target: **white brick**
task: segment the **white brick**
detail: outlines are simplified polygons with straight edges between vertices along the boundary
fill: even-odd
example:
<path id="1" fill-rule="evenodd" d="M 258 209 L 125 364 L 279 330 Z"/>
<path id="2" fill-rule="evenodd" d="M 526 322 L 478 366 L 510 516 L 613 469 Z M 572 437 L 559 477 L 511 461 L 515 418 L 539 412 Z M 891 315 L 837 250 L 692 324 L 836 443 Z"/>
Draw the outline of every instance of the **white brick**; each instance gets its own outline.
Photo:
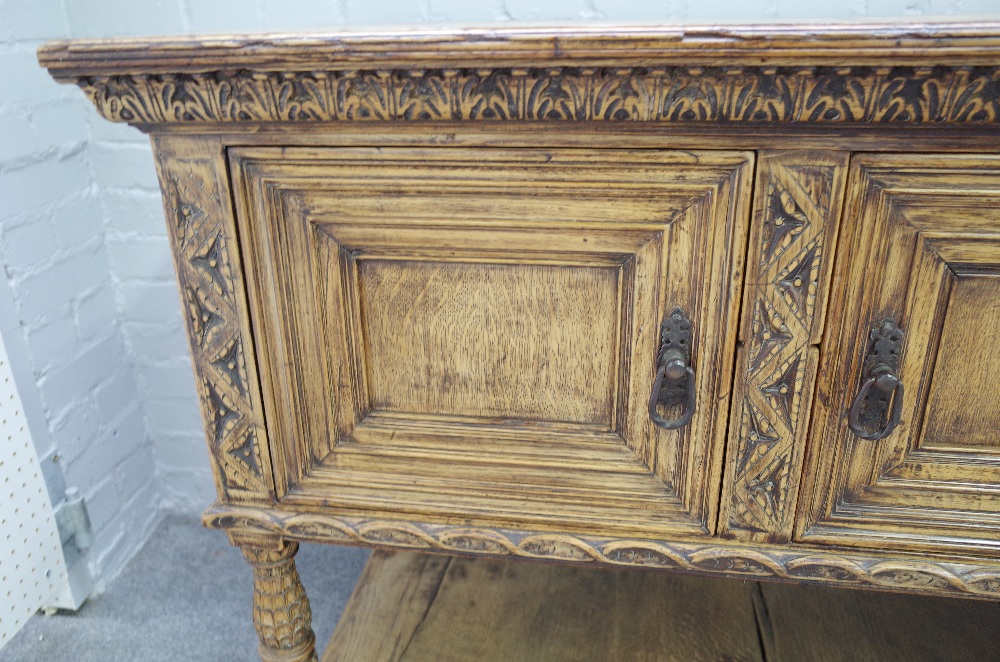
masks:
<path id="1" fill-rule="evenodd" d="M 192 438 L 205 434 L 198 402 L 195 398 L 164 398 L 145 402 L 144 407 L 147 425 L 151 434 L 156 438 L 163 434 L 170 434 Z"/>
<path id="2" fill-rule="evenodd" d="M 85 493 L 113 471 L 135 448 L 148 443 L 141 413 L 136 406 L 121 419 L 100 434 L 85 452 L 66 464 L 67 484 L 79 486 Z"/>
<path id="3" fill-rule="evenodd" d="M 63 257 L 43 270 L 28 277 L 16 284 L 15 291 L 19 308 L 23 319 L 32 320 L 66 304 L 70 300 L 88 290 L 96 287 L 107 281 L 107 263 L 102 246 L 96 246 L 91 250 Z"/>
<path id="4" fill-rule="evenodd" d="M 123 499 L 114 481 L 108 472 L 106 480 L 90 490 L 85 497 L 86 505 L 93 530 L 100 531 L 110 524 L 121 508 Z"/>
<path id="5" fill-rule="evenodd" d="M 112 420 L 123 413 L 128 407 L 139 401 L 139 394 L 132 371 L 124 367 L 116 373 L 107 381 L 99 385 L 94 392 L 94 401 L 99 415 L 103 421 Z"/>
<path id="6" fill-rule="evenodd" d="M 99 384 L 123 366 L 123 345 L 117 335 L 110 335 L 86 349 L 72 360 L 48 372 L 41 382 L 41 390 L 44 401 L 51 411 L 58 411 L 76 399 L 88 397 Z"/>
<path id="7" fill-rule="evenodd" d="M 678 19 L 684 15 L 684 8 L 686 3 L 681 0 L 659 0 L 655 2 L 649 2 L 645 0 L 593 0 L 593 7 L 605 20 L 622 21 L 660 19 Z"/>
<path id="8" fill-rule="evenodd" d="M 536 0 L 505 0 L 505 6 L 511 19 L 516 21 L 531 20 L 555 20 L 559 21 L 572 20 L 579 20 L 583 16 L 584 6 L 582 0 L 551 0 L 547 2 L 540 2 Z"/>
<path id="9" fill-rule="evenodd" d="M 113 232 L 121 234 L 139 234 L 149 236 L 167 236 L 167 229 L 164 218 L 163 207 L 159 191 L 110 190 L 102 192 L 102 206 L 108 218 L 109 229 Z"/>
<path id="10" fill-rule="evenodd" d="M 143 322 L 160 322 L 176 320 L 180 314 L 180 300 L 177 286 L 174 282 L 154 283 L 127 282 L 120 285 L 120 297 L 121 309 L 125 320 Z"/>
<path id="11" fill-rule="evenodd" d="M 21 169 L 3 172 L 0 176 L 0 198 L 3 202 L 3 212 L 6 216 L 11 217 L 48 206 L 55 202 L 87 189 L 90 185 L 89 170 L 82 150 L 63 158 L 53 155 L 45 161 Z"/>
<path id="12" fill-rule="evenodd" d="M 63 3 L 59 0 L 4 0 L 0 9 L 3 15 L 3 32 L 8 39 L 26 40 L 53 39 L 68 36 L 68 28 Z"/>
<path id="13" fill-rule="evenodd" d="M 127 500 L 140 491 L 144 485 L 155 483 L 155 460 L 149 445 L 145 445 L 138 448 L 120 463 L 116 470 L 116 482 L 119 491 L 123 498 Z"/>
<path id="14" fill-rule="evenodd" d="M 423 14 L 421 4 L 410 0 L 385 0 L 381 2 L 373 2 L 369 0 L 345 0 L 345 17 L 347 22 L 352 25 L 397 24 L 427 21 L 427 16 Z"/>
<path id="15" fill-rule="evenodd" d="M 722 19 L 729 21 L 763 19 L 775 17 L 777 4 L 777 0 L 758 0 L 754 1 L 740 0 L 718 0 L 712 2 L 693 0 L 688 3 L 684 18 L 688 20 L 715 21 Z"/>
<path id="16" fill-rule="evenodd" d="M 140 144 L 149 147 L 150 145 L 148 136 L 136 128 L 124 123 L 108 121 L 94 111 L 90 104 L 85 102 L 84 116 L 89 130 L 89 137 L 91 141 L 99 142 Z"/>
<path id="17" fill-rule="evenodd" d="M 175 323 L 154 324 L 125 324 L 123 330 L 127 342 L 137 363 L 159 362 L 169 360 L 188 360 L 188 342 L 179 315 Z"/>
<path id="18" fill-rule="evenodd" d="M 187 361 L 179 360 L 175 363 L 150 365 L 137 364 L 135 369 L 141 386 L 144 399 L 174 398 L 187 399 L 194 399 L 196 395 L 194 378 L 191 366 Z"/>
<path id="19" fill-rule="evenodd" d="M 962 14 L 969 16 L 988 16 L 997 17 L 1000 13 L 1000 8 L 997 4 L 997 0 L 956 0 L 952 2 L 944 2 L 944 7 L 939 7 L 942 3 L 938 1 L 934 2 L 934 13 Z"/>
<path id="20" fill-rule="evenodd" d="M 867 8 L 867 15 L 871 17 L 895 17 L 918 16 L 931 13 L 931 4 L 930 0 L 869 0 Z"/>
<path id="21" fill-rule="evenodd" d="M 107 248 L 111 267 L 115 276 L 120 280 L 173 280 L 175 274 L 170 249 L 170 245 L 166 237 L 149 237 L 139 236 L 125 240 L 115 239 L 108 241 Z"/>
<path id="22" fill-rule="evenodd" d="M 74 196 L 52 209 L 52 224 L 58 246 L 65 249 L 69 249 L 79 246 L 96 237 L 102 237 L 104 233 L 101 211 L 95 197 L 89 192 Z"/>
<path id="23" fill-rule="evenodd" d="M 78 349 L 79 345 L 75 323 L 70 316 L 58 318 L 43 326 L 29 329 L 26 333 L 34 364 L 43 373 L 55 363 L 65 363 L 74 357 Z"/>
<path id="24" fill-rule="evenodd" d="M 95 408 L 89 400 L 82 400 L 65 411 L 61 418 L 54 420 L 49 416 L 54 441 L 60 455 L 65 463 L 73 460 L 86 451 L 97 437 L 99 426 L 98 416 Z"/>
<path id="25" fill-rule="evenodd" d="M 159 486 L 163 508 L 171 512 L 196 515 L 204 511 L 217 497 L 210 471 L 206 469 L 204 472 L 178 471 L 162 471 L 159 475 Z"/>
<path id="26" fill-rule="evenodd" d="M 458 2 L 454 0 L 430 0 L 429 20 L 438 23 L 481 24 L 497 21 L 509 20 L 509 16 L 505 7 L 503 0 L 473 1 Z"/>
<path id="27" fill-rule="evenodd" d="M 784 19 L 853 19 L 862 18 L 867 15 L 867 0 L 851 0 L 833 4 L 807 4 L 786 0 L 779 0 L 777 17 Z"/>
<path id="28" fill-rule="evenodd" d="M 94 340 L 99 336 L 111 333 L 119 317 L 113 290 L 110 281 L 99 288 L 78 300 L 76 307 L 76 319 L 77 329 L 81 342 L 88 343 Z"/>
<path id="29" fill-rule="evenodd" d="M 16 226 L 4 230 L 0 247 L 7 269 L 13 274 L 20 275 L 40 268 L 52 260 L 58 249 L 53 230 L 48 214 L 43 213 Z"/>
<path id="30" fill-rule="evenodd" d="M 294 2 L 288 2 L 284 0 L 260 0 L 261 21 L 264 30 L 269 31 L 302 30 L 319 30 L 332 28 L 344 23 L 345 19 L 341 10 L 340 3 L 335 0 L 298 0 Z"/>
<path id="31" fill-rule="evenodd" d="M 100 186 L 112 188 L 135 188 L 153 191 L 159 189 L 150 146 L 143 144 L 121 143 L 92 143 L 90 151 L 91 162 L 95 173 L 95 178 Z"/>
<path id="32" fill-rule="evenodd" d="M 215 0 L 208 2 L 194 0 L 188 2 L 190 29 L 196 33 L 212 33 L 242 31 L 261 31 L 266 29 L 256 8 L 256 3 L 251 3 L 244 0 Z"/>
<path id="33" fill-rule="evenodd" d="M 184 29 L 181 12 L 180 3 L 175 0 L 145 0 L 139 3 L 132 0 L 74 0 L 67 4 L 70 32 L 73 37 L 138 36 L 172 34 L 182 33 Z"/>
<path id="34" fill-rule="evenodd" d="M 83 99 L 72 98 L 50 102 L 33 109 L 31 113 L 32 129 L 38 149 L 44 149 L 78 143 L 87 138 L 87 128 L 84 111 L 90 110 L 89 105 L 85 109 Z"/>
<path id="35" fill-rule="evenodd" d="M 11 161 L 27 156 L 38 149 L 33 133 L 34 129 L 27 108 L 11 108 L 0 111 L 0 133 L 3 137 L 0 141 L 0 163 Z"/>
<path id="36" fill-rule="evenodd" d="M 3 90 L 2 103 L 36 102 L 53 99 L 58 97 L 69 98 L 72 90 L 56 83 L 38 63 L 35 51 L 38 43 L 27 43 L 13 47 L 7 46 L 0 48 L 0 90 Z"/>
<path id="37" fill-rule="evenodd" d="M 164 470 L 175 471 L 181 471 L 185 470 L 200 471 L 210 469 L 207 446 L 204 434 L 177 434 L 163 433 L 156 436 L 153 450 L 158 467 Z"/>

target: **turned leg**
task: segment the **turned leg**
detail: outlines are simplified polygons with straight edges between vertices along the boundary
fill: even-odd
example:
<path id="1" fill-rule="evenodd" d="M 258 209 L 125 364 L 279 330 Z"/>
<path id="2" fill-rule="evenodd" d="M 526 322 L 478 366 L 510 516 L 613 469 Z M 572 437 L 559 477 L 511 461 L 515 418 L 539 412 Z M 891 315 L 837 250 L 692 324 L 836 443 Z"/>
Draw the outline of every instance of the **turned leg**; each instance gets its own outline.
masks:
<path id="1" fill-rule="evenodd" d="M 241 551 L 254 570 L 253 619 L 260 643 L 258 651 L 263 662 L 308 662 L 317 660 L 315 649 L 315 636 L 311 628 L 311 611 L 309 602 L 294 563 L 294 556 L 299 548 L 296 542 L 283 542 L 279 548 L 269 548 L 240 543 Z"/>

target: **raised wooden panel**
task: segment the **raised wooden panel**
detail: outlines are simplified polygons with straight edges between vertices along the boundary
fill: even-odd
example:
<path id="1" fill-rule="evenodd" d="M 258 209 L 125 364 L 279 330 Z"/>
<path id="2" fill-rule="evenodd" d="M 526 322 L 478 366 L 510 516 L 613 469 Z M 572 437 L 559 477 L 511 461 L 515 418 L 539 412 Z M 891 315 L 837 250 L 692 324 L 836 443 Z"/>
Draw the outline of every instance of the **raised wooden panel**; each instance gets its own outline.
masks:
<path id="1" fill-rule="evenodd" d="M 835 283 L 815 407 L 816 420 L 807 463 L 807 495 L 800 510 L 799 537 L 803 541 L 995 555 L 1000 548 L 1000 433 L 995 412 L 1000 393 L 994 347 L 1000 315 L 1000 157 L 866 155 L 856 157 L 851 174 L 851 196 L 840 253 L 843 266 Z M 863 355 L 869 347 L 869 330 L 884 317 L 894 319 L 904 331 L 899 376 L 905 388 L 900 425 L 885 439 L 868 441 L 848 431 L 847 414 L 860 385 Z"/>
<path id="2" fill-rule="evenodd" d="M 371 406 L 377 411 L 485 418 L 512 418 L 611 426 L 617 365 L 619 272 L 618 268 L 387 260 L 365 260 L 358 266 Z"/>
<path id="3" fill-rule="evenodd" d="M 742 540 L 780 542 L 790 539 L 800 478 L 821 334 L 845 187 L 848 153 L 805 151 L 801 152 L 765 152 L 759 157 L 740 338 L 742 343 L 738 351 L 727 455 L 719 524 L 720 536 Z"/>
<path id="4" fill-rule="evenodd" d="M 409 148 L 283 149 L 231 149 L 244 254 L 249 270 L 258 350 L 269 368 L 262 381 L 281 504 L 291 508 L 326 508 L 343 514 L 386 513 L 428 522 L 459 521 L 487 526 L 534 526 L 563 531 L 706 535 L 714 521 L 725 416 L 714 404 L 727 398 L 747 215 L 744 204 L 753 158 L 745 153 L 640 150 Z M 699 406 L 690 425 L 678 431 L 663 431 L 651 424 L 646 407 L 653 380 L 660 319 L 676 305 L 688 312 L 695 328 L 692 346 Z"/>
<path id="5" fill-rule="evenodd" d="M 965 357 L 970 360 L 942 360 L 936 366 L 928 397 L 922 447 L 960 448 L 985 451 L 990 448 L 1000 453 L 1000 402 L 996 401 L 998 379 L 1000 375 L 1000 354 L 997 350 L 1000 330 L 1000 273 L 958 275 L 954 280 L 937 353 L 942 357 Z"/>

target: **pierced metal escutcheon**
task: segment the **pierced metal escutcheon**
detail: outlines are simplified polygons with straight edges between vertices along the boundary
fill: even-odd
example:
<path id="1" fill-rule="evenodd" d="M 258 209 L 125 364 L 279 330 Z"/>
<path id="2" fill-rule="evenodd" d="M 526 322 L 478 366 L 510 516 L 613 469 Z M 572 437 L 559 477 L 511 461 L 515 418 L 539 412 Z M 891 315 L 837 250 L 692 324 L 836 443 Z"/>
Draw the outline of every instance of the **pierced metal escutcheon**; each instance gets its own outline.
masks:
<path id="1" fill-rule="evenodd" d="M 904 392 L 903 385 L 898 376 L 901 350 L 905 334 L 894 320 L 887 318 L 882 320 L 869 332 L 869 348 L 865 356 L 862 373 L 863 381 L 859 391 L 851 406 L 848 423 L 852 432 L 863 439 L 876 440 L 886 438 L 900 422 Z"/>
<path id="2" fill-rule="evenodd" d="M 661 322 L 660 333 L 660 346 L 656 359 L 657 370 L 648 405 L 648 412 L 653 423 L 662 429 L 673 430 L 682 427 L 691 421 L 695 410 L 695 374 L 690 365 L 690 349 L 692 337 L 691 321 L 680 308 L 676 308 Z M 669 421 L 658 414 L 657 410 L 660 405 L 670 408 L 684 406 L 683 410 L 679 417 Z"/>

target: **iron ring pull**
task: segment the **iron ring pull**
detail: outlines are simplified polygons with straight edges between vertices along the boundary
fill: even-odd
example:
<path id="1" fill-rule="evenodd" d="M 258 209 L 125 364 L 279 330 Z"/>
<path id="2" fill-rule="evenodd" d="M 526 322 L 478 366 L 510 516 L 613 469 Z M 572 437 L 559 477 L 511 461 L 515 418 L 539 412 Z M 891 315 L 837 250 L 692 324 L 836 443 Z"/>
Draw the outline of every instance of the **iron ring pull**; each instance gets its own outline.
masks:
<path id="1" fill-rule="evenodd" d="M 868 440 L 878 440 L 888 437 L 900 423 L 903 405 L 904 387 L 898 376 L 900 355 L 904 334 L 894 320 L 887 318 L 878 323 L 870 332 L 870 347 L 865 357 L 863 373 L 865 380 L 853 401 L 848 418 L 848 424 L 851 431 L 860 438 Z"/>
<path id="2" fill-rule="evenodd" d="M 673 430 L 683 427 L 691 421 L 696 409 L 695 373 L 690 364 L 691 322 L 680 308 L 676 308 L 661 323 L 661 344 L 657 356 L 657 370 L 648 404 L 648 412 L 651 420 L 656 426 L 666 430 Z M 660 404 L 670 406 L 683 405 L 684 409 L 681 415 L 673 420 L 667 420 L 658 413 L 657 409 Z"/>

